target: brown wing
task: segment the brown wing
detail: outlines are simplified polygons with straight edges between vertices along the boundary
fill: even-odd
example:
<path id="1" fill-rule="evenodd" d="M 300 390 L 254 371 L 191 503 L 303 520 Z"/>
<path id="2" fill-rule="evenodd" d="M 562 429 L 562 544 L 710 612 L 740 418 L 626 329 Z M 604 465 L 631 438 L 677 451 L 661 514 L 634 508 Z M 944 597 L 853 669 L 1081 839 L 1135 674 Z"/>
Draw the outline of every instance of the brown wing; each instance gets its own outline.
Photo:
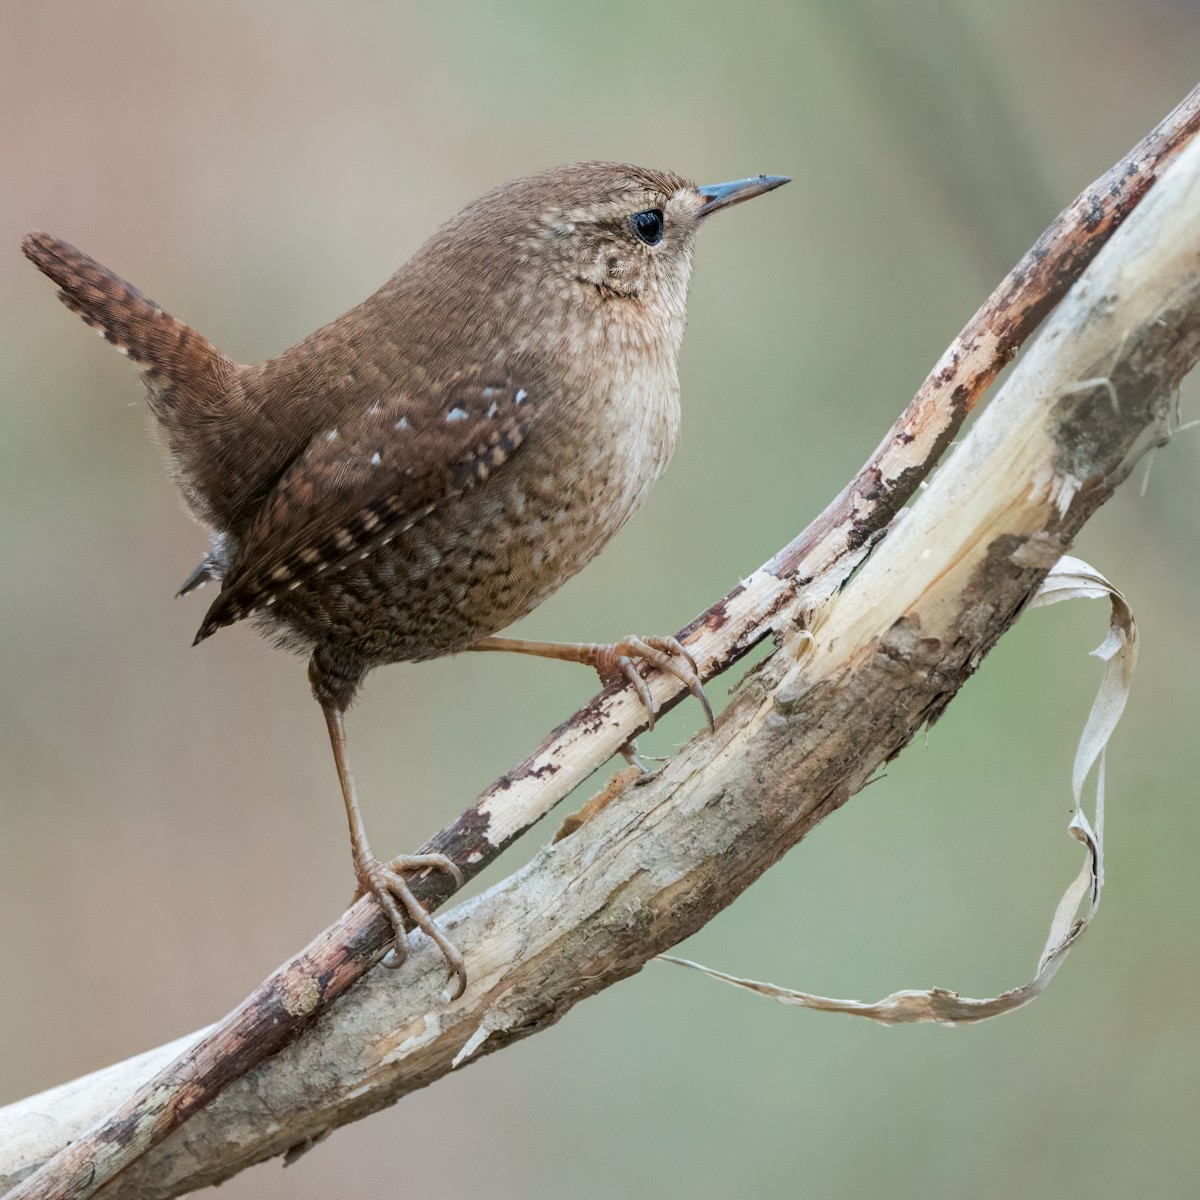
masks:
<path id="1" fill-rule="evenodd" d="M 317 435 L 279 481 L 250 526 L 197 635 L 196 642 L 274 602 L 286 591 L 300 587 L 323 573 L 365 557 L 415 524 L 440 504 L 489 479 L 522 444 L 538 409 L 536 397 L 507 373 L 457 378 L 438 398 L 397 395 L 377 403 Z"/>

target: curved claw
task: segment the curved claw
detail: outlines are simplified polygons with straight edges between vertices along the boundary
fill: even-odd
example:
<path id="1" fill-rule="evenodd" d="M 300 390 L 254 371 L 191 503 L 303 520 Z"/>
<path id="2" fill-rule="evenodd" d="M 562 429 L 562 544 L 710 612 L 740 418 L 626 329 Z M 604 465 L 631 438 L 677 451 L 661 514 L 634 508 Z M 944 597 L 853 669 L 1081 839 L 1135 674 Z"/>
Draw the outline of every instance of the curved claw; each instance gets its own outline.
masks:
<path id="1" fill-rule="evenodd" d="M 364 873 L 363 885 L 377 900 L 393 929 L 394 944 L 382 960 L 385 967 L 395 969 L 402 965 L 407 956 L 409 946 L 404 914 L 437 945 L 446 961 L 454 985 L 449 991 L 448 1000 L 457 999 L 465 991 L 467 980 L 464 957 L 442 933 L 426 909 L 414 895 L 402 871 L 425 869 L 437 869 L 452 875 L 458 886 L 462 886 L 464 878 L 460 869 L 445 854 L 401 855 L 385 864 L 376 860 L 367 866 Z"/>
<path id="2" fill-rule="evenodd" d="M 637 747 L 636 740 L 631 738 L 618 749 L 628 765 L 634 767 L 644 775 L 649 774 L 650 769 Z"/>
<path id="3" fill-rule="evenodd" d="M 699 676 L 696 660 L 691 654 L 674 636 L 669 637 L 653 637 L 644 639 L 648 645 L 661 651 L 672 657 L 677 656 L 683 658 L 691 670 L 684 672 L 669 661 L 666 665 L 658 664 L 687 686 L 688 691 L 702 704 L 710 731 L 715 729 L 715 719 L 713 711 Z"/>
<path id="4" fill-rule="evenodd" d="M 651 645 L 683 658 L 688 664 L 693 674 L 698 677 L 698 665 L 692 654 L 673 636 L 668 637 L 644 639 Z"/>
<path id="5" fill-rule="evenodd" d="M 634 655 L 678 679 L 702 705 L 710 731 L 715 728 L 715 717 L 699 676 L 694 658 L 675 637 L 642 637 L 630 636 L 612 646 L 613 664 L 633 683 L 649 714 L 648 729 L 654 729 L 655 713 L 647 685 L 630 661 L 630 656 Z"/>
<path id="6" fill-rule="evenodd" d="M 620 655 L 615 661 L 615 666 L 634 687 L 648 714 L 648 731 L 654 730 L 656 714 L 651 693 L 648 685 L 628 655 Z"/>

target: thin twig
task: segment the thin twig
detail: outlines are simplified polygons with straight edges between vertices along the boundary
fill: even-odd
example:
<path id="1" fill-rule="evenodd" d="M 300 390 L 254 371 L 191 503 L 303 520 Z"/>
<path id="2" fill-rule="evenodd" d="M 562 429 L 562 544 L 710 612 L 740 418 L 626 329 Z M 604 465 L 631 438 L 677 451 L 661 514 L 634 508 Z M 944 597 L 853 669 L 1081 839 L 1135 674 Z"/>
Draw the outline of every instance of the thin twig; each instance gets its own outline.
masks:
<path id="1" fill-rule="evenodd" d="M 865 467 L 813 524 L 754 575 L 694 621 L 680 636 L 707 679 L 727 668 L 773 631 L 799 592 L 878 538 L 934 465 L 981 394 L 1194 134 L 1200 121 L 1200 92 L 1198 88 L 1145 140 L 1061 214 L 956 339 Z M 382 956 L 389 942 L 389 928 L 372 901 L 363 900 L 263 983 L 239 1007 L 139 1090 L 111 1116 L 57 1155 L 8 1195 L 11 1199 L 90 1196 L 253 1067 L 295 1039 Z M 422 850 L 448 854 L 472 877 L 645 725 L 642 711 L 630 688 L 610 688 L 550 735 L 532 756 L 489 788 L 455 823 L 437 835 Z M 672 707 L 682 691 L 670 677 L 656 675 L 650 683 L 659 708 Z M 441 876 L 417 880 L 416 893 L 432 909 L 448 895 Z"/>

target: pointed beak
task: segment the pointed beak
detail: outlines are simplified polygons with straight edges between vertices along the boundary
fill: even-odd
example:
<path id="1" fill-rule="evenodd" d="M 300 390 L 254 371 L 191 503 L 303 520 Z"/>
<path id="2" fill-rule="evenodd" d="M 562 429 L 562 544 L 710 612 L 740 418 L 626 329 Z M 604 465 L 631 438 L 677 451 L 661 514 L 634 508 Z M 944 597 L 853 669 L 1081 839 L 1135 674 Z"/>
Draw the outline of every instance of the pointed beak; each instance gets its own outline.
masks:
<path id="1" fill-rule="evenodd" d="M 706 201 L 698 211 L 699 217 L 705 217 L 716 211 L 739 203 L 772 190 L 789 182 L 791 177 L 759 175 L 755 177 L 710 185 L 699 186 L 697 190 Z"/>

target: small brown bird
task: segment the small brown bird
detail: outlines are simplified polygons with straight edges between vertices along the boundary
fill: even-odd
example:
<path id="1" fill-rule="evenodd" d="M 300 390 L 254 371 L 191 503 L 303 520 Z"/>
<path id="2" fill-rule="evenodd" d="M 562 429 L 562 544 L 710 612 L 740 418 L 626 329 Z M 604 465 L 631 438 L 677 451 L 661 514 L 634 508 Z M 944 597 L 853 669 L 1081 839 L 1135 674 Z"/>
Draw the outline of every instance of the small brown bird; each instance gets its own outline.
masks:
<path id="1" fill-rule="evenodd" d="M 378 860 L 369 846 L 346 759 L 343 716 L 369 669 L 386 663 L 416 661 L 466 650 L 508 650 L 589 664 L 606 680 L 624 676 L 637 687 L 653 718 L 650 694 L 633 661 L 639 659 L 677 675 L 710 711 L 693 661 L 674 638 L 630 637 L 611 644 L 554 644 L 492 636 L 529 612 L 591 560 L 642 503 L 676 448 L 680 421 L 677 368 L 696 231 L 710 214 L 788 182 L 768 175 L 704 187 L 669 173 L 609 163 L 584 163 L 513 181 L 485 194 L 445 224 L 370 298 L 280 355 L 259 365 L 239 365 L 95 260 L 49 234 L 31 233 L 22 244 L 24 254 L 59 287 L 59 299 L 141 367 L 174 474 L 192 514 L 211 531 L 211 549 L 179 594 L 216 579 L 221 585 L 195 640 L 248 616 L 281 646 L 308 655 L 311 689 L 324 711 L 347 813 L 358 886 L 376 897 L 395 930 L 389 965 L 398 965 L 407 951 L 405 915 L 439 945 L 462 992 L 465 965 L 409 889 L 403 871 L 434 867 L 462 878 L 457 866 L 441 854 Z"/>

